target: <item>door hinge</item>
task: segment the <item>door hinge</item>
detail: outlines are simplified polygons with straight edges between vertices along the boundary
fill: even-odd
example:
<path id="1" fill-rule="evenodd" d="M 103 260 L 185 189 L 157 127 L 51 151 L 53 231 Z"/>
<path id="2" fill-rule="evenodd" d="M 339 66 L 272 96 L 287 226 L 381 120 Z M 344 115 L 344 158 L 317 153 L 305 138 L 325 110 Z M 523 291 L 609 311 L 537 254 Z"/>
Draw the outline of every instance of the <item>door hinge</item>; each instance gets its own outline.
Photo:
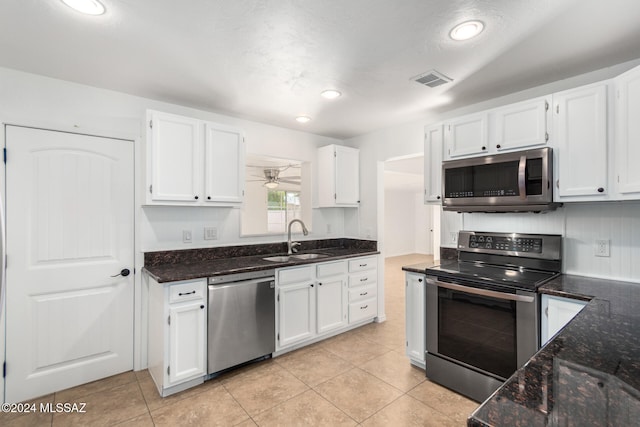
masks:
<path id="1" fill-rule="evenodd" d="M 152 130 L 153 127 L 153 122 L 154 121 L 150 120 L 149 125 Z"/>
<path id="2" fill-rule="evenodd" d="M 168 366 L 167 369 L 167 375 L 170 375 L 170 366 Z"/>
<path id="3" fill-rule="evenodd" d="M 548 132 L 545 132 L 545 142 L 548 142 L 549 138 L 549 136 Z"/>
<path id="4" fill-rule="evenodd" d="M 171 323 L 171 318 L 169 314 L 168 319 L 168 325 L 172 324 Z"/>
<path id="5" fill-rule="evenodd" d="M 5 147 L 3 150 L 3 158 L 5 165 L 7 162 L 7 151 Z"/>
<path id="6" fill-rule="evenodd" d="M 6 378 L 6 362 L 7 361 L 3 362 L 3 378 Z"/>
<path id="7" fill-rule="evenodd" d="M 556 109 L 556 113 L 559 114 L 559 104 L 557 104 Z"/>
<path id="8" fill-rule="evenodd" d="M 549 107 L 549 105 L 548 101 L 545 100 L 545 111 L 548 111 Z"/>
<path id="9" fill-rule="evenodd" d="M 406 345 L 408 348 L 408 341 L 406 341 Z"/>
<path id="10" fill-rule="evenodd" d="M 152 183 L 149 187 L 150 194 L 152 194 Z"/>
<path id="11" fill-rule="evenodd" d="M 278 332 L 277 336 L 277 340 L 280 341 L 280 335 Z"/>
<path id="12" fill-rule="evenodd" d="M 280 296 L 278 293 L 277 298 L 278 303 L 280 300 Z"/>
<path id="13" fill-rule="evenodd" d="M 334 158 L 337 157 L 337 153 L 338 152 L 334 151 Z"/>
<path id="14" fill-rule="evenodd" d="M 334 193 L 334 200 L 337 200 L 337 193 Z"/>

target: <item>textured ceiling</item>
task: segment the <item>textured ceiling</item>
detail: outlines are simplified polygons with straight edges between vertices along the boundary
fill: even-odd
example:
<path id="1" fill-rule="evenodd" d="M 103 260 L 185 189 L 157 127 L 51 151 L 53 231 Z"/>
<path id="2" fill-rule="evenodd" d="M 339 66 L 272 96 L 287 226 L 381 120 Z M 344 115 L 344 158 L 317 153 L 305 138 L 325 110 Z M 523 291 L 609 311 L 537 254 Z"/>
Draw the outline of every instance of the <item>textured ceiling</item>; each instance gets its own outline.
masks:
<path id="1" fill-rule="evenodd" d="M 67 80 L 337 138 L 347 138 L 433 114 L 640 57 L 640 0 L 297 0 L 103 0 L 108 12 L 100 17 L 86 17 L 67 8 L 60 0 L 1 0 L 0 5 L 0 66 Z M 466 42 L 454 42 L 447 35 L 453 25 L 470 18 L 484 20 L 487 29 L 477 38 Z M 455 80 L 434 90 L 412 82 L 409 78 L 434 68 Z M 329 102 L 318 95 L 325 88 L 337 88 L 345 96 Z M 296 115 L 309 115 L 313 120 L 303 126 L 293 120 Z"/>

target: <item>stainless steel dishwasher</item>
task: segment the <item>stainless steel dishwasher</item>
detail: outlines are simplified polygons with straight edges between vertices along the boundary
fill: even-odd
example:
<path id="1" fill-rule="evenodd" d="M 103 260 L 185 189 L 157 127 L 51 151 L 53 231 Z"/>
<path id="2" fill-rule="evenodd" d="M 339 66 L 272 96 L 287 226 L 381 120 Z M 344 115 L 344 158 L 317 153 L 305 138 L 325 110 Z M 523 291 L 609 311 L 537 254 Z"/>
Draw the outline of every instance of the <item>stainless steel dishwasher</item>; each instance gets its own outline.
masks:
<path id="1" fill-rule="evenodd" d="M 212 277 L 208 278 L 208 373 L 211 374 L 270 354 L 275 351 L 275 270 L 259 271 Z"/>

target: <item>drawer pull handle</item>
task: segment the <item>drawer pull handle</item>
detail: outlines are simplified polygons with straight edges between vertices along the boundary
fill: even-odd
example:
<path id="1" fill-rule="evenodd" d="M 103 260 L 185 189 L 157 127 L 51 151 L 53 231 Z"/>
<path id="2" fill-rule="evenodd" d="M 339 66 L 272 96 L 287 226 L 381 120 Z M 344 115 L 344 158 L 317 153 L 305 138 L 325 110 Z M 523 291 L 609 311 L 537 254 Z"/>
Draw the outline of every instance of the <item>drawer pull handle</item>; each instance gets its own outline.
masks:
<path id="1" fill-rule="evenodd" d="M 184 293 L 180 293 L 177 295 L 181 296 L 193 294 L 194 294 L 197 292 L 195 290 L 188 292 Z"/>
<path id="2" fill-rule="evenodd" d="M 361 277 L 360 282 L 364 282 L 368 280 L 368 279 L 366 276 L 365 278 L 362 278 Z"/>
<path id="3" fill-rule="evenodd" d="M 368 265 L 366 264 L 359 264 L 360 267 L 365 267 Z"/>
<path id="4" fill-rule="evenodd" d="M 363 292 L 365 293 L 360 293 L 360 296 L 365 296 L 369 293 L 367 292 Z"/>
<path id="5" fill-rule="evenodd" d="M 366 305 L 362 307 L 359 308 L 362 309 L 367 309 L 368 307 L 368 305 Z"/>

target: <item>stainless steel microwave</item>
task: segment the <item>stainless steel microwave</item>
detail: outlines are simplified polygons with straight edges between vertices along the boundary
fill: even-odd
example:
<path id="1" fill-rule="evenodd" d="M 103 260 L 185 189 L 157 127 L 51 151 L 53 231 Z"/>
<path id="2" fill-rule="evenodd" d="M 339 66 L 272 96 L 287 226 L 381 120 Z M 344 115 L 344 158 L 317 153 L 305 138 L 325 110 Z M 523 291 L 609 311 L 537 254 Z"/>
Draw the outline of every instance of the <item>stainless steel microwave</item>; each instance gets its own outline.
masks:
<path id="1" fill-rule="evenodd" d="M 469 212 L 540 212 L 552 210 L 561 205 L 553 202 L 553 184 L 552 148 L 545 148 L 449 161 L 443 162 L 443 209 L 448 211 Z"/>

